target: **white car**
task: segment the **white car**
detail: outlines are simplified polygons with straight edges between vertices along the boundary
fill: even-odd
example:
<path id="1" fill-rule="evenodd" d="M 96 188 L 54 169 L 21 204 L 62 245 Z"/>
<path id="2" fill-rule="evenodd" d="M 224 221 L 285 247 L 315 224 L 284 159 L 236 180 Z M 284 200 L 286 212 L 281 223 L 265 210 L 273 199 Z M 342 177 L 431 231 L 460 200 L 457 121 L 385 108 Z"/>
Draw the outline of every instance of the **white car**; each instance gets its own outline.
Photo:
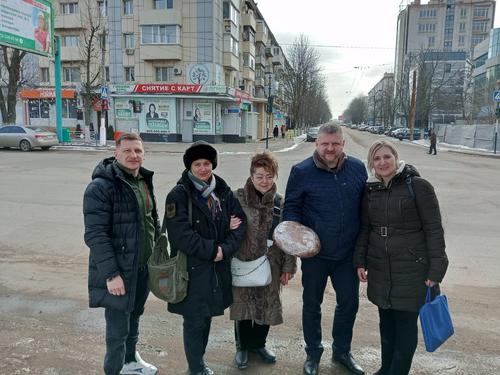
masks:
<path id="1" fill-rule="evenodd" d="M 36 147 L 40 147 L 43 150 L 47 150 L 51 147 L 59 144 L 56 134 L 38 127 L 26 127 L 18 125 L 9 125 L 7 126 L 0 127 L 0 147 L 9 148 L 18 148 L 24 151 L 29 151 Z"/>

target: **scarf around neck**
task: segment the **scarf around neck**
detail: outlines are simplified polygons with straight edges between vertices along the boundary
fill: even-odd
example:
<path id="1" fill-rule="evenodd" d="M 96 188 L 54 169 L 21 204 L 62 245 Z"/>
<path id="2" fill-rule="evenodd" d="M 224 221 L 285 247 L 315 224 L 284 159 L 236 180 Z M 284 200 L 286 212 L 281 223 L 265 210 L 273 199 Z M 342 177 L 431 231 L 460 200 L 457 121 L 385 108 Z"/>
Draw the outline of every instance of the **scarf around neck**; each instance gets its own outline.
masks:
<path id="1" fill-rule="evenodd" d="M 209 184 L 193 175 L 191 171 L 188 171 L 188 176 L 191 181 L 196 189 L 201 194 L 203 198 L 207 199 L 207 205 L 211 212 L 214 219 L 216 214 L 221 211 L 220 203 L 219 199 L 214 192 L 216 185 L 216 180 L 214 175 L 212 173 L 211 179 Z"/>

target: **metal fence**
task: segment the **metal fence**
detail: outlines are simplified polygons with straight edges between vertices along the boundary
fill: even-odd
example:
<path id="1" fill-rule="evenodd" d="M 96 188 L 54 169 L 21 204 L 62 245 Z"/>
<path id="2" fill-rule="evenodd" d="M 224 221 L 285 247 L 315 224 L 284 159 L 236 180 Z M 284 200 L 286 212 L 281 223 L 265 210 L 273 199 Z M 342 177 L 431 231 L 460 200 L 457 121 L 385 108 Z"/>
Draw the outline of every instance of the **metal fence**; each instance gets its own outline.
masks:
<path id="1" fill-rule="evenodd" d="M 482 124 L 474 125 L 459 125 L 439 124 L 435 124 L 434 128 L 440 142 L 442 142 L 454 145 L 460 145 L 472 148 L 481 149 L 494 152 L 495 148 L 495 125 L 486 125 Z M 500 151 L 500 140 L 497 139 L 496 151 Z"/>

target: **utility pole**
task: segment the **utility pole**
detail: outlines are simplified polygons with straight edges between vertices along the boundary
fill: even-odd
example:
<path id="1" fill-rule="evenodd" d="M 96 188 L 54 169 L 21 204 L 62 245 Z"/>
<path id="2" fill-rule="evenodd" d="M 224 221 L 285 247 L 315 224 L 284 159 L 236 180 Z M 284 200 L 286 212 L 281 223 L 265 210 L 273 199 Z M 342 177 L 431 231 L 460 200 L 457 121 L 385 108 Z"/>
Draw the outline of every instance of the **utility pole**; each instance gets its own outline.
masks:
<path id="1" fill-rule="evenodd" d="M 416 112 L 416 80 L 417 76 L 416 71 L 415 69 L 413 72 L 413 77 L 412 88 L 411 97 L 409 119 L 409 121 L 410 141 L 413 141 L 414 129 L 415 120 Z"/>
<path id="2" fill-rule="evenodd" d="M 61 55 L 60 37 L 55 35 L 55 61 L 54 59 L 55 67 L 55 72 L 54 70 L 55 78 L 55 93 L 56 115 L 56 131 L 59 142 L 62 143 L 63 141 L 62 115 L 62 108 L 61 69 Z"/>
<path id="3" fill-rule="evenodd" d="M 494 98 L 496 105 L 495 103 L 496 108 L 495 112 L 496 118 L 495 128 L 494 139 L 494 154 L 498 153 L 497 152 L 498 129 L 500 113 L 500 101 L 496 100 L 496 98 Z M 500 90 L 500 80 L 496 80 L 496 92 L 497 94 Z"/>

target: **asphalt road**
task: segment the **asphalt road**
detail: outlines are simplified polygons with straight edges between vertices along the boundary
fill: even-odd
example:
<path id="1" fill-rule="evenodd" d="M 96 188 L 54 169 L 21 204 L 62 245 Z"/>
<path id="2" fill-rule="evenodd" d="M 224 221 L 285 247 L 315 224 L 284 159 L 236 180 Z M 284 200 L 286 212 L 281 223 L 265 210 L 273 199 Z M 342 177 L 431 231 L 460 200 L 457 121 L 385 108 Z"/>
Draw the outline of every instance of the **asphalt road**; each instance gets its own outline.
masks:
<path id="1" fill-rule="evenodd" d="M 102 309 L 87 309 L 86 275 L 88 250 L 83 242 L 82 197 L 94 166 L 111 152 L 55 151 L 25 153 L 13 150 L 0 150 L 0 352 L 4 354 L 0 366 L 0 374 L 99 374 L 104 349 Z M 396 141 L 402 159 L 416 166 L 422 175 L 434 185 L 441 205 L 450 266 L 442 287 L 444 293 L 448 295 L 457 333 L 435 354 L 426 353 L 421 342 L 415 357 L 413 374 L 500 374 L 500 259 L 499 246 L 500 200 L 498 196 L 500 159 L 450 152 L 439 152 L 437 156 L 428 155 L 423 147 Z M 163 303 L 152 296 L 148 302 L 143 322 L 140 350 L 144 357 L 157 365 L 161 374 L 181 374 L 186 367 L 182 346 L 180 318 L 167 313 Z M 246 374 L 300 374 L 304 358 L 301 328 L 301 288 L 299 274 L 283 292 L 285 324 L 272 328 L 268 345 L 278 353 L 278 362 L 273 366 L 264 365 L 254 358 Z M 352 352 L 369 373 L 378 369 L 379 352 L 376 308 L 366 300 L 363 286 Z M 145 166 L 155 171 L 155 189 L 161 212 L 165 195 L 178 179 L 182 170 L 182 145 L 148 147 Z M 231 323 L 226 316 L 215 319 L 206 359 L 217 374 L 239 374 L 233 365 L 234 343 Z M 215 172 L 220 175 L 234 188 L 242 186 L 247 178 L 252 145 L 220 145 L 219 165 Z M 312 154 L 314 144 L 304 143 L 291 151 L 276 153 L 280 166 L 278 189 L 283 193 L 291 166 Z M 321 366 L 322 373 L 347 374 L 340 367 L 330 364 L 329 334 L 335 294 L 329 289 L 324 300 L 323 333 L 326 349 Z M 369 146 L 378 136 L 347 129 L 345 151 L 364 160 Z"/>

